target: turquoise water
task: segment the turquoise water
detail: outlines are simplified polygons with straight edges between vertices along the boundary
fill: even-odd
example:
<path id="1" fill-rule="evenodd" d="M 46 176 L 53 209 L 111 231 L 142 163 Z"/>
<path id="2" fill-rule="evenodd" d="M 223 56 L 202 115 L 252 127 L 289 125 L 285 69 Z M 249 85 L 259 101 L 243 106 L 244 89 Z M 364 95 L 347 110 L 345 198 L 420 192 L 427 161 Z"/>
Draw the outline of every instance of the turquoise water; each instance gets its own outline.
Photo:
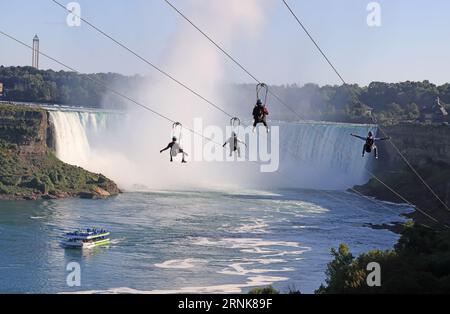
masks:
<path id="1" fill-rule="evenodd" d="M 128 193 L 106 200 L 81 200 L 77 199 L 31 202 L 0 202 L 0 292 L 52 293 L 61 292 L 109 293 L 122 292 L 150 293 L 155 292 L 246 292 L 253 286 L 271 284 L 282 291 L 299 288 L 302 292 L 312 292 L 323 282 L 326 263 L 330 261 L 330 249 L 345 241 L 355 253 L 377 248 L 389 249 L 399 237 L 386 230 L 376 230 L 365 227 L 365 223 L 385 223 L 404 220 L 399 215 L 411 210 L 404 206 L 375 203 L 348 193 L 301 190 L 271 192 L 255 191 L 226 192 L 208 191 Z M 81 251 L 62 249 L 59 244 L 63 233 L 77 227 L 99 226 L 111 229 L 113 242 L 110 246 Z M 69 287 L 66 283 L 66 265 L 73 260 L 81 265 L 81 287 Z"/>

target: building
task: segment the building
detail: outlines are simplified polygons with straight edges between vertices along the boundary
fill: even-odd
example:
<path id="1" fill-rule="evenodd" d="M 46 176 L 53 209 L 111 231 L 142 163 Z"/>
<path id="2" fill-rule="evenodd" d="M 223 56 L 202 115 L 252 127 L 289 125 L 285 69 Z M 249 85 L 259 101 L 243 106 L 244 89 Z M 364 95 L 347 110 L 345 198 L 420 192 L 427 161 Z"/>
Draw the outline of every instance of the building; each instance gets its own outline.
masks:
<path id="1" fill-rule="evenodd" d="M 449 122 L 450 120 L 450 116 L 447 111 L 444 104 L 441 103 L 439 96 L 436 100 L 436 102 L 433 106 L 429 107 L 423 107 L 420 114 L 419 121 L 423 123 L 442 123 Z"/>
<path id="2" fill-rule="evenodd" d="M 32 67 L 36 68 L 37 70 L 39 67 L 39 39 L 37 35 L 35 35 L 33 39 L 33 43 L 32 48 L 33 48 L 32 53 Z"/>

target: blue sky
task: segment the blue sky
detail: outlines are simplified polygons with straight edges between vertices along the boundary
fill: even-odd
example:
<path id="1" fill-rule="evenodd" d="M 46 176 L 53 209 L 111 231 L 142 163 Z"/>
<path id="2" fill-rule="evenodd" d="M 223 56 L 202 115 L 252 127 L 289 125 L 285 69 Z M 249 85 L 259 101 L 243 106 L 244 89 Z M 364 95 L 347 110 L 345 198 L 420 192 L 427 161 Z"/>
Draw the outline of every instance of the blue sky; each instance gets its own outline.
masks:
<path id="1" fill-rule="evenodd" d="M 372 81 L 428 80 L 440 84 L 450 81 L 450 0 L 377 0 L 381 7 L 381 27 L 369 27 L 366 22 L 368 0 L 288 0 L 293 9 L 303 21 L 348 82 L 366 85 Z M 39 34 L 43 51 L 84 72 L 116 72 L 127 74 L 157 75 L 152 69 L 84 25 L 80 27 L 68 27 L 65 22 L 67 14 L 50 0 L 0 0 L 0 29 L 22 40 L 30 42 L 35 33 Z M 265 16 L 265 23 L 258 38 L 250 41 L 239 40 L 232 45 L 221 43 L 251 71 L 261 79 L 271 84 L 314 82 L 320 84 L 332 84 L 339 83 L 338 79 L 321 57 L 279 0 L 258 0 L 272 3 Z M 91 21 L 157 64 L 162 60 L 178 26 L 185 22 L 161 0 L 79 0 L 83 17 Z M 29 65 L 31 61 L 31 52 L 0 35 L 0 65 Z M 230 81 L 251 82 L 238 68 L 229 63 Z M 188 16 L 207 32 L 209 27 L 195 11 Z M 191 0 L 171 0 L 180 9 L 188 11 Z M 41 59 L 41 68 L 61 68 L 47 60 Z M 219 43 L 220 38 L 210 33 Z M 65 4 L 70 1 L 60 1 Z"/>

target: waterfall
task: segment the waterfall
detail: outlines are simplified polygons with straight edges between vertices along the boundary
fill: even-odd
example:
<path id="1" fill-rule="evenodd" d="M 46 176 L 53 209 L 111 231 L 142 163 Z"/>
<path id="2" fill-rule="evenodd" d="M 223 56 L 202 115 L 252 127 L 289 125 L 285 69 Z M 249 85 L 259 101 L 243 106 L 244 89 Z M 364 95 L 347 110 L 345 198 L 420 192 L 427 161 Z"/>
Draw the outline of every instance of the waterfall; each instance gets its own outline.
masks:
<path id="1" fill-rule="evenodd" d="M 74 165 L 85 165 L 90 152 L 90 147 L 86 132 L 86 125 L 82 120 L 77 112 L 50 111 L 50 116 L 55 128 L 56 146 L 56 153 L 58 158 L 67 163 Z"/>
<path id="2" fill-rule="evenodd" d="M 51 111 L 50 116 L 55 128 L 57 157 L 67 163 L 80 166 L 94 172 L 101 172 L 129 188 L 136 184 L 142 184 L 148 186 L 162 186 L 166 183 L 174 184 L 182 182 L 185 188 L 203 184 L 210 187 L 216 184 L 225 186 L 262 187 L 274 188 L 285 187 L 295 187 L 319 189 L 344 189 L 356 184 L 363 184 L 369 178 L 365 168 L 369 166 L 373 156 L 361 157 L 363 141 L 350 136 L 351 132 L 365 137 L 369 130 L 376 134 L 376 126 L 372 125 L 319 122 L 272 122 L 272 126 L 279 126 L 280 138 L 280 164 L 278 173 L 260 173 L 256 163 L 235 163 L 193 162 L 182 168 L 176 163 L 168 164 L 167 156 L 157 153 L 166 144 L 169 136 L 165 137 L 163 128 L 155 133 L 155 124 L 147 125 L 148 129 L 141 129 L 135 119 L 127 119 L 127 115 L 97 112 Z M 187 147 L 188 151 L 193 152 L 192 147 Z"/>
<path id="3" fill-rule="evenodd" d="M 370 130 L 375 134 L 377 129 L 374 125 L 319 122 L 280 122 L 280 147 L 281 169 L 298 176 L 303 176 L 307 178 L 310 186 L 325 188 L 332 188 L 336 186 L 348 186 L 364 183 L 369 177 L 365 168 L 369 166 L 369 161 L 373 156 L 361 157 L 364 142 L 350 136 L 351 132 L 365 137 Z"/>
<path id="4" fill-rule="evenodd" d="M 92 148 L 100 137 L 104 135 L 100 134 L 107 130 L 107 114 L 96 112 L 59 111 L 50 111 L 50 118 L 53 123 L 55 128 L 56 144 L 56 154 L 59 159 L 69 164 L 85 167 L 90 170 L 98 170 L 91 168 L 89 162 L 92 155 Z"/>

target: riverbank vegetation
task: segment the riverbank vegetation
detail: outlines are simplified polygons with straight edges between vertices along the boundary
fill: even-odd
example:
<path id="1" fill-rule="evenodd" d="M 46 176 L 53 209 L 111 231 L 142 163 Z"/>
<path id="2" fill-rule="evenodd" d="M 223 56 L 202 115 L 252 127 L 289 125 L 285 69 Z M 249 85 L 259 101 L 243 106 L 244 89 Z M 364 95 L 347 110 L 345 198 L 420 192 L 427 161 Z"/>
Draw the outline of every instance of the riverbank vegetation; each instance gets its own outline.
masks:
<path id="1" fill-rule="evenodd" d="M 347 122 L 371 122 L 370 113 L 371 111 L 380 123 L 391 124 L 403 121 L 415 122 L 425 115 L 432 115 L 438 96 L 441 100 L 443 108 L 450 112 L 450 84 L 436 85 L 426 80 L 421 82 L 413 82 L 409 81 L 397 83 L 371 82 L 368 86 L 350 85 L 329 85 L 321 86 L 310 83 L 300 86 L 295 84 L 274 86 L 269 88 L 305 119 Z M 151 78 L 137 76 L 126 76 L 115 73 L 78 74 L 73 72 L 46 70 L 38 70 L 31 67 L 6 67 L 0 66 L 0 82 L 4 84 L 5 93 L 3 100 L 46 103 L 52 103 L 93 107 L 102 107 L 103 103 L 107 101 L 109 108 L 124 108 L 130 104 L 120 98 L 109 94 L 105 88 L 92 80 L 99 80 L 104 82 L 109 86 L 132 97 L 136 96 L 136 92 L 144 85 L 147 90 L 152 84 Z M 254 100 L 254 84 L 237 84 L 224 87 L 225 102 L 237 110 L 245 103 L 251 107 Z M 290 120 L 299 118 L 283 106 L 278 106 L 275 100 L 269 99 L 272 119 L 285 120 Z M 449 116 L 443 120 L 448 121 Z"/>
<path id="2" fill-rule="evenodd" d="M 108 100 L 110 107 L 122 107 L 126 105 L 120 98 L 114 97 L 110 99 L 106 98 L 108 93 L 105 87 L 94 82 L 94 80 L 103 82 L 110 87 L 118 88 L 122 92 L 133 87 L 142 82 L 142 78 L 138 76 L 129 77 L 115 73 L 105 73 L 79 74 L 74 72 L 47 70 L 39 70 L 28 66 L 24 67 L 16 66 L 8 67 L 0 66 L 0 81 L 4 86 L 4 95 L 1 99 L 5 101 L 47 103 L 51 103 L 91 107 L 101 107 L 104 100 Z"/>
<path id="3" fill-rule="evenodd" d="M 101 198 L 120 193 L 116 184 L 101 174 L 95 174 L 78 167 L 66 164 L 58 159 L 54 154 L 51 143 L 52 128 L 48 121 L 48 114 L 44 109 L 30 107 L 4 104 L 0 104 L 0 200 L 76 197 Z"/>
<path id="4" fill-rule="evenodd" d="M 114 183 L 102 175 L 91 173 L 79 167 L 72 166 L 64 163 L 57 159 L 51 151 L 45 155 L 39 156 L 24 156 L 17 153 L 17 146 L 0 141 L 0 199 L 23 199 L 54 198 L 77 197 L 86 197 L 91 198 L 108 196 L 112 194 L 117 194 L 118 190 Z"/>
<path id="5" fill-rule="evenodd" d="M 448 293 L 450 289 L 450 231 L 438 231 L 416 224 L 407 225 L 400 238 L 393 250 L 373 250 L 354 257 L 347 245 L 343 244 L 337 249 L 332 249 L 331 252 L 334 258 L 328 265 L 326 273 L 326 282 L 315 292 L 321 294 L 352 293 L 387 293 L 391 294 L 402 293 Z M 370 286 L 365 282 L 371 270 L 367 270 L 367 265 L 373 262 L 380 264 L 380 286 Z"/>

